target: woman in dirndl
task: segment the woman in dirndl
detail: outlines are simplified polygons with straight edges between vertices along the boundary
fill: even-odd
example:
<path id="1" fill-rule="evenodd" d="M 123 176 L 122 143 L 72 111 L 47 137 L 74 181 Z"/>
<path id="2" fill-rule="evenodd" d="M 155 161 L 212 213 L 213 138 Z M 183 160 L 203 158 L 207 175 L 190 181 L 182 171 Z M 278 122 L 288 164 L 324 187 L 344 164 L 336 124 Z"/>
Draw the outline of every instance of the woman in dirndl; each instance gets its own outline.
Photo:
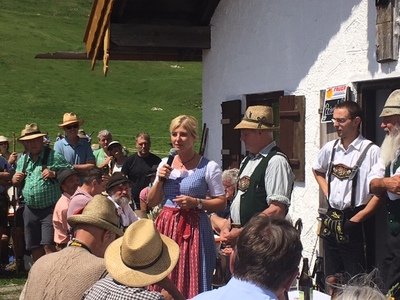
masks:
<path id="1" fill-rule="evenodd" d="M 218 164 L 196 153 L 194 149 L 194 144 L 198 137 L 198 122 L 193 116 L 181 115 L 172 120 L 170 125 L 171 141 L 173 146 L 177 153 L 170 166 L 167 162 L 167 158 L 163 159 L 158 167 L 157 176 L 153 186 L 149 193 L 148 200 L 149 205 L 153 207 L 161 203 L 165 204 L 155 222 L 158 230 L 163 234 L 173 239 L 180 246 L 180 255 L 178 263 L 170 275 L 172 281 L 186 298 L 191 298 L 200 293 L 211 289 L 212 277 L 216 260 L 216 250 L 213 232 L 209 219 L 205 211 L 209 212 L 223 210 L 226 205 L 226 201 L 224 189 L 222 182 L 222 172 Z"/>

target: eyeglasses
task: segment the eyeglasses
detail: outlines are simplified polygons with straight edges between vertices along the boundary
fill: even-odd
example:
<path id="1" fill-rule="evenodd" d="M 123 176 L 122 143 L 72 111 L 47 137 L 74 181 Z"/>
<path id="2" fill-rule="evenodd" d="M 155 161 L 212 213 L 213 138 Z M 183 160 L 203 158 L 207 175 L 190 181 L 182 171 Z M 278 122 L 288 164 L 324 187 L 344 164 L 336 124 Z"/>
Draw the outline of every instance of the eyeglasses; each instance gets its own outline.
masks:
<path id="1" fill-rule="evenodd" d="M 4 142 L 0 142 L 0 146 L 4 146 L 8 144 Z"/>
<path id="2" fill-rule="evenodd" d="M 79 127 L 79 124 L 74 124 L 72 125 L 67 125 L 64 127 L 68 130 L 72 129 L 73 127 L 75 129 Z"/>
<path id="3" fill-rule="evenodd" d="M 333 118 L 331 119 L 333 123 L 338 122 L 336 123 L 342 124 L 346 122 L 348 120 L 353 120 L 350 118 Z"/>

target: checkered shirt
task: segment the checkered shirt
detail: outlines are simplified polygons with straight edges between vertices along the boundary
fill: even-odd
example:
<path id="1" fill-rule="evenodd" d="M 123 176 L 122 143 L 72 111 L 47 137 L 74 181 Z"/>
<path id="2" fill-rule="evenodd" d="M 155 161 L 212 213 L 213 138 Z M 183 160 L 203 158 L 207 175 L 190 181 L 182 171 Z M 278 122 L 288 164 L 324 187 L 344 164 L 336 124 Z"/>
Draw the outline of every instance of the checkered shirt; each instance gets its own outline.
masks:
<path id="1" fill-rule="evenodd" d="M 129 287 L 115 282 L 111 277 L 107 277 L 102 279 L 97 282 L 89 289 L 83 295 L 82 299 L 89 300 L 164 300 L 165 298 L 158 292 L 149 291 L 145 288 L 139 288 Z"/>

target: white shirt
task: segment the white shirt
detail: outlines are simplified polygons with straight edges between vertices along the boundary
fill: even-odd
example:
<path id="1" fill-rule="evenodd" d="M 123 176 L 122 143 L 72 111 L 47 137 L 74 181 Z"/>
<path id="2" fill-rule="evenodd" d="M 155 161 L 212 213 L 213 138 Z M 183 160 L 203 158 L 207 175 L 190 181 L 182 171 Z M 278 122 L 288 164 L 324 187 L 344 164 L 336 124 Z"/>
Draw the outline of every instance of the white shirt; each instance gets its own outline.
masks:
<path id="1" fill-rule="evenodd" d="M 377 162 L 379 158 L 380 148 L 374 144 L 368 151 L 360 167 L 358 175 L 355 199 L 355 207 L 362 205 L 366 205 L 373 196 L 369 192 L 369 188 L 368 175 L 372 166 Z M 352 181 L 347 178 L 341 180 L 332 174 L 330 188 L 329 203 L 331 207 L 340 210 L 344 210 L 351 207 Z M 333 165 L 343 164 L 351 168 L 355 165 L 359 157 L 370 141 L 360 135 L 349 145 L 347 151 L 343 146 L 340 140 L 336 146 L 336 150 L 333 160 Z M 327 182 L 329 180 L 328 175 L 328 169 L 331 157 L 332 150 L 335 140 L 327 143 L 321 148 L 312 166 L 315 171 L 325 173 Z"/>
<path id="2" fill-rule="evenodd" d="M 126 206 L 122 207 L 117 203 L 109 196 L 108 199 L 109 199 L 113 202 L 117 209 L 118 214 L 121 218 L 122 222 L 122 226 L 125 228 L 127 227 L 134 222 L 140 219 L 132 209 L 128 203 Z"/>
<path id="3" fill-rule="evenodd" d="M 385 177 L 385 174 L 386 168 L 383 160 L 380 158 L 376 164 L 372 166 L 371 170 L 368 176 L 368 187 L 372 180 L 378 178 L 380 179 Z M 396 157 L 390 164 L 390 176 L 392 176 L 400 174 L 400 167 L 395 170 L 395 172 L 393 172 L 393 168 L 395 163 L 396 163 L 397 159 L 400 154 L 400 150 L 399 148 L 396 152 Z M 387 194 L 390 200 L 395 200 L 400 199 L 400 196 L 394 193 L 387 191 Z"/>

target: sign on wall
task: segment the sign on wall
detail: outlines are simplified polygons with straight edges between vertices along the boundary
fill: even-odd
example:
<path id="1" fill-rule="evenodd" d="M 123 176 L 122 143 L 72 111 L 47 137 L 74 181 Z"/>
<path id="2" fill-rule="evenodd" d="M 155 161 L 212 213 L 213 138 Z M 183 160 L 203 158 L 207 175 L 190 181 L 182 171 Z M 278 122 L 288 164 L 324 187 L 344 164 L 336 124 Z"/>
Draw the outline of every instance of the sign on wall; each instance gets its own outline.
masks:
<path id="1" fill-rule="evenodd" d="M 343 102 L 346 100 L 346 85 L 339 85 L 337 86 L 331 87 L 326 89 L 325 93 L 324 106 L 323 104 L 321 123 L 327 123 L 332 121 L 333 115 L 333 111 L 336 104 Z"/>

